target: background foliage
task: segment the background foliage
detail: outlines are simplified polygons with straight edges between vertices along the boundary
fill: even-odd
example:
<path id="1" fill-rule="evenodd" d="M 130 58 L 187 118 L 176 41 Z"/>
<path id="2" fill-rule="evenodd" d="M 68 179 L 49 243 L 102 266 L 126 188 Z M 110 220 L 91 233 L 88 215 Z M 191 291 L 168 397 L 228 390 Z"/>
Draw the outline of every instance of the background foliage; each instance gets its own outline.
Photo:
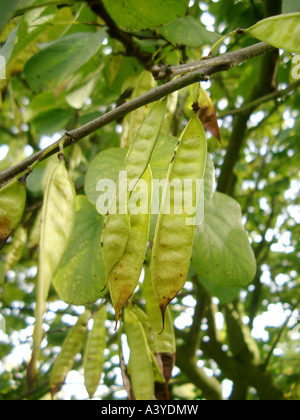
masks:
<path id="1" fill-rule="evenodd" d="M 277 89 L 283 90 L 296 80 L 291 78 L 292 54 L 281 49 L 274 65 L 269 55 L 253 59 L 227 72 L 219 73 L 203 84 L 216 106 L 223 146 L 210 134 L 208 145 L 215 171 L 217 190 L 235 198 L 241 206 L 243 222 L 256 257 L 257 271 L 252 283 L 243 288 L 221 286 L 205 278 L 197 261 L 201 252 L 201 242 L 196 243 L 190 275 L 183 291 L 172 304 L 171 312 L 175 327 L 177 344 L 176 367 L 169 385 L 170 399 L 218 399 L 222 397 L 234 399 L 300 399 L 299 318 L 299 189 L 299 123 L 300 93 L 296 88 L 290 93 L 268 101 L 261 98 Z M 62 136 L 64 132 L 80 126 L 128 99 L 138 96 L 157 84 L 149 71 L 149 56 L 154 64 L 176 65 L 200 59 L 220 37 L 239 27 L 248 28 L 268 15 L 299 11 L 295 1 L 244 0 L 200 1 L 152 1 L 149 9 L 144 7 L 147 2 L 133 1 L 130 10 L 108 0 L 103 2 L 116 25 L 105 26 L 103 20 L 92 11 L 87 2 L 71 0 L 22 0 L 7 2 L 0 7 L 1 54 L 6 60 L 6 79 L 0 80 L 1 95 L 0 134 L 0 171 L 7 169 Z M 76 286 L 63 292 L 74 303 L 69 305 L 61 301 L 55 288 L 51 289 L 45 323 L 46 336 L 43 345 L 41 370 L 34 388 L 28 393 L 26 381 L 26 368 L 29 358 L 34 319 L 40 212 L 47 175 L 57 158 L 53 156 L 40 164 L 27 179 L 28 200 L 22 222 L 0 254 L 0 321 L 6 332 L 0 331 L 0 400 L 49 398 L 49 377 L 54 361 L 69 330 L 83 310 Z M 79 197 L 80 201 L 73 238 L 65 256 L 63 269 L 87 278 L 87 294 L 93 293 L 104 272 L 103 264 L 95 252 L 92 264 L 90 256 L 99 240 L 102 220 L 95 210 L 95 175 L 116 169 L 126 150 L 144 114 L 142 109 L 119 121 L 109 124 L 65 151 L 67 164 Z M 122 385 L 118 345 L 119 335 L 114 329 L 114 314 L 108 302 L 107 337 L 102 381 L 93 398 L 113 399 L 127 398 Z M 173 153 L 173 146 L 192 113 L 192 89 L 186 88 L 180 91 L 165 128 L 153 164 L 157 171 L 164 170 L 162 156 Z M 239 49 L 253 44 L 255 40 L 248 36 L 228 38 L 220 47 L 218 53 Z M 76 354 L 72 377 L 82 378 L 82 355 Z M 235 246 L 237 266 L 239 261 L 239 235 L 229 248 L 224 248 L 225 257 Z M 70 392 L 75 398 L 87 398 L 87 393 L 79 385 Z M 69 389 L 67 385 L 57 394 L 58 398 L 71 398 Z M 216 224 L 217 215 L 208 214 L 208 222 L 222 235 Z M 127 39 L 120 42 L 120 29 L 134 41 L 134 49 Z M 138 306 L 143 304 L 139 287 L 133 299 Z M 235 211 L 228 197 L 228 215 Z"/>

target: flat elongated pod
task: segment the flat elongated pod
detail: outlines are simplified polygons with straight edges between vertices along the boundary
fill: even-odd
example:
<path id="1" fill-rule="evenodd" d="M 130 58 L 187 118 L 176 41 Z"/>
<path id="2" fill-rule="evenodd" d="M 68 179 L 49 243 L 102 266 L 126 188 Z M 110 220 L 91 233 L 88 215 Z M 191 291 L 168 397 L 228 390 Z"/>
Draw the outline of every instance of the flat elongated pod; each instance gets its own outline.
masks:
<path id="1" fill-rule="evenodd" d="M 85 348 L 84 357 L 84 374 L 85 386 L 91 399 L 96 391 L 100 381 L 103 368 L 103 364 L 105 359 L 104 355 L 104 351 L 106 347 L 106 331 L 105 322 L 107 318 L 107 312 L 104 306 L 93 316 L 94 323 L 92 329 L 89 333 L 87 343 Z"/>
<path id="2" fill-rule="evenodd" d="M 119 262 L 125 251 L 127 243 L 129 239 L 130 221 L 127 204 L 130 193 L 134 188 L 139 179 L 142 177 L 148 166 L 150 160 L 162 126 L 166 110 L 167 99 L 165 98 L 154 105 L 142 123 L 134 141 L 127 154 L 122 171 L 124 175 L 123 181 L 117 183 L 115 193 L 111 205 L 111 209 L 105 218 L 103 232 L 101 241 L 103 258 L 105 264 L 107 281 L 110 273 L 115 265 Z"/>
<path id="3" fill-rule="evenodd" d="M 137 210 L 142 213 L 130 215 L 130 225 L 131 227 L 128 241 L 123 255 L 118 263 L 114 267 L 109 275 L 109 279 L 108 283 L 112 302 L 115 310 L 116 320 L 118 320 L 120 312 L 133 293 L 138 284 L 142 269 L 148 242 L 150 223 L 151 184 L 152 179 L 150 166 L 149 165 L 143 176 L 135 187 L 137 191 L 132 193 L 129 203 L 136 204 L 135 200 L 140 202 L 139 208 L 131 206 L 131 214 Z"/>
<path id="4" fill-rule="evenodd" d="M 53 397 L 59 390 L 63 384 L 67 375 L 72 368 L 74 362 L 74 358 L 81 350 L 86 336 L 87 328 L 87 324 L 91 314 L 90 310 L 86 310 L 78 319 L 77 323 L 72 327 L 63 343 L 61 350 L 56 360 L 52 369 L 50 380 L 50 390 Z"/>
<path id="5" fill-rule="evenodd" d="M 187 181 L 197 182 L 203 179 L 206 165 L 207 147 L 207 141 L 203 127 L 196 114 L 194 114 L 185 129 L 180 138 L 168 171 L 167 181 L 164 191 L 155 233 L 151 259 L 151 275 L 153 287 L 163 318 L 167 305 L 181 290 L 186 280 L 190 264 L 195 230 L 195 220 L 193 223 L 197 210 L 197 205 L 199 198 L 199 193 L 196 188 L 190 189 L 188 195 L 186 189 Z M 171 191 L 170 185 L 174 184 L 176 188 Z M 180 201 L 180 190 L 182 194 Z M 192 207 L 189 202 L 194 203 Z"/>
<path id="6" fill-rule="evenodd" d="M 75 219 L 76 203 L 76 194 L 74 186 L 66 168 L 64 159 L 54 166 L 49 175 L 45 192 L 42 210 L 39 249 L 39 265 L 37 285 L 35 317 L 36 317 L 33 335 L 34 344 L 34 348 L 31 361 L 29 367 L 29 375 L 33 380 L 35 376 L 35 366 L 41 342 L 43 338 L 43 318 L 46 308 L 46 303 L 52 279 L 66 248 L 72 233 Z"/>
<path id="7" fill-rule="evenodd" d="M 134 396 L 136 400 L 152 400 L 154 393 L 154 378 L 151 354 L 143 327 L 141 323 L 131 308 L 127 306 L 124 310 L 124 325 L 130 351 L 129 367 L 128 371 L 130 376 L 130 380 Z"/>
<path id="8" fill-rule="evenodd" d="M 26 202 L 26 182 L 24 178 L 16 179 L 11 182 L 0 189 L 0 249 L 2 248 L 8 238 L 12 233 L 19 223 L 22 217 L 24 210 Z"/>

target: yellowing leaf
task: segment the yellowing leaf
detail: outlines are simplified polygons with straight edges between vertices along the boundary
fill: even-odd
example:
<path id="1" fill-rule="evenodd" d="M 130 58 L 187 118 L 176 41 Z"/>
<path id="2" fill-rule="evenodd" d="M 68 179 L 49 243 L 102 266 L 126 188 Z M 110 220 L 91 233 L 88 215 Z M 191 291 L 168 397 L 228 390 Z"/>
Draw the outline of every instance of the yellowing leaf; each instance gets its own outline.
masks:
<path id="1" fill-rule="evenodd" d="M 220 131 L 218 123 L 216 111 L 212 101 L 205 89 L 202 88 L 201 84 L 199 84 L 199 93 L 197 107 L 197 113 L 206 131 L 208 131 L 221 142 L 221 138 Z"/>

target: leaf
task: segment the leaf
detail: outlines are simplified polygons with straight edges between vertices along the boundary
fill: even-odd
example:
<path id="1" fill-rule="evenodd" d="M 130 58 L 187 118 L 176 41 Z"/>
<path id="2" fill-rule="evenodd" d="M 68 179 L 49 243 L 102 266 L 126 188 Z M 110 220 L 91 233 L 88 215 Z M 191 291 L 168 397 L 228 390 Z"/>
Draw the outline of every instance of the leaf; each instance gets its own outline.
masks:
<path id="1" fill-rule="evenodd" d="M 127 153 L 125 149 L 117 148 L 111 148 L 103 151 L 97 154 L 92 161 L 89 166 L 88 171 L 85 177 L 85 192 L 90 201 L 95 205 L 100 196 L 100 193 L 97 189 L 97 185 L 100 180 L 105 179 L 110 179 L 115 182 L 117 181 L 119 176 L 119 172 L 122 168 Z"/>
<path id="2" fill-rule="evenodd" d="M 90 310 L 86 310 L 78 319 L 77 323 L 72 327 L 63 343 L 61 350 L 55 361 L 54 365 L 51 372 L 50 383 L 50 390 L 53 397 L 59 390 L 63 384 L 66 377 L 69 372 L 72 368 L 74 362 L 74 358 L 78 352 L 82 349 L 87 329 L 87 324 L 91 314 Z"/>
<path id="3" fill-rule="evenodd" d="M 218 298 L 220 302 L 220 304 L 226 304 L 231 302 L 238 297 L 239 294 L 241 289 L 240 287 L 229 287 L 217 285 L 214 283 L 202 277 L 198 274 L 198 276 L 199 280 L 204 287 L 208 292 L 210 295 Z"/>
<path id="4" fill-rule="evenodd" d="M 49 7 L 42 7 L 36 8 L 25 13 L 21 20 L 17 30 L 17 41 L 12 52 L 11 59 L 15 58 L 25 50 L 35 38 L 37 38 L 52 22 L 56 15 L 57 9 L 54 5 Z"/>
<path id="5" fill-rule="evenodd" d="M 292 52 L 300 53 L 300 45 L 299 41 L 300 35 L 300 13 L 290 13 L 292 14 L 278 15 L 262 20 L 255 25 L 244 31 L 252 36 L 273 46 L 279 48 Z"/>
<path id="6" fill-rule="evenodd" d="M 151 29 L 171 21 L 176 18 L 185 15 L 187 10 L 189 1 L 187 0 L 151 0 L 151 3 L 147 0 L 104 0 L 104 4 L 106 9 L 118 26 L 134 30 Z"/>
<path id="7" fill-rule="evenodd" d="M 130 379 L 134 396 L 136 400 L 152 400 L 154 393 L 154 376 L 153 372 L 151 354 L 144 331 L 143 326 L 128 305 L 124 311 L 124 326 L 130 350 L 129 369 Z"/>
<path id="8" fill-rule="evenodd" d="M 51 89 L 62 83 L 77 70 L 92 58 L 98 51 L 105 37 L 104 29 L 94 33 L 77 33 L 61 39 L 52 43 L 32 57 L 25 65 L 25 76 L 31 88 L 36 92 L 40 92 L 44 90 Z"/>
<path id="9" fill-rule="evenodd" d="M 241 222 L 241 212 L 239 204 L 233 199 L 216 191 L 210 203 L 206 203 L 204 223 L 196 228 L 194 244 L 191 264 L 200 276 L 209 281 L 220 286 L 233 287 L 240 287 L 248 285 L 254 278 L 256 271 L 256 261 L 245 230 Z"/>
<path id="10" fill-rule="evenodd" d="M 18 225 L 22 217 L 24 210 L 26 202 L 26 183 L 25 179 L 15 179 L 0 189 L 0 249 L 3 247 L 7 240 L 14 230 Z"/>
<path id="11" fill-rule="evenodd" d="M 94 207 L 85 196 L 77 196 L 77 209 L 74 228 L 70 240 L 53 279 L 53 284 L 57 292 L 62 300 L 69 304 L 80 305 L 84 305 L 88 303 L 93 303 L 104 294 L 101 292 L 105 284 L 105 270 L 100 247 L 103 218 L 99 215 Z"/>
<path id="12" fill-rule="evenodd" d="M 7 23 L 12 16 L 14 11 L 17 7 L 20 2 L 20 0 L 12 0 L 8 1 L 1 1 L 0 6 L 0 35 Z"/>
<path id="13" fill-rule="evenodd" d="M 158 28 L 158 32 L 166 39 L 173 44 L 184 45 L 189 47 L 193 47 L 197 48 L 206 45 L 210 45 L 215 43 L 220 37 L 219 35 L 213 32 L 207 31 L 205 27 L 201 24 L 199 20 L 191 16 L 188 15 L 174 20 L 173 21 Z"/>
<path id="14" fill-rule="evenodd" d="M 35 325 L 33 334 L 34 346 L 32 357 L 29 367 L 29 382 L 31 383 L 35 379 L 36 371 L 36 363 L 40 347 L 43 337 L 43 318 L 46 308 L 46 303 L 52 279 L 67 246 L 73 229 L 75 218 L 75 212 L 76 194 L 74 186 L 67 171 L 64 160 L 62 160 L 53 167 L 50 173 L 46 187 L 42 211 L 39 250 L 39 265 L 36 296 L 35 321 Z"/>
<path id="15" fill-rule="evenodd" d="M 100 382 L 102 372 L 103 368 L 103 364 L 105 359 L 104 355 L 104 351 L 106 347 L 106 331 L 105 322 L 107 318 L 107 313 L 104 306 L 99 310 L 97 311 L 93 318 L 94 322 L 92 329 L 89 333 L 87 343 L 85 349 L 83 366 L 84 364 L 84 373 L 85 385 L 89 395 L 91 399 L 92 398 Z"/>

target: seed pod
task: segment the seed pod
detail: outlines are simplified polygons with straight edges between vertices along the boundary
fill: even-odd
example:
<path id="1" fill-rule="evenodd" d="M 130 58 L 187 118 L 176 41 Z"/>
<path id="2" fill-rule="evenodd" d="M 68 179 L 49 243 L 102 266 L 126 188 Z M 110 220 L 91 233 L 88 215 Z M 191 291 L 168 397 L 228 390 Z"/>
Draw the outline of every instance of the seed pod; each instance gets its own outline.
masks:
<path id="1" fill-rule="evenodd" d="M 86 334 L 87 328 L 87 324 L 91 314 L 90 310 L 86 310 L 78 319 L 77 323 L 72 327 L 63 343 L 61 350 L 55 362 L 51 373 L 50 382 L 50 388 L 52 397 L 57 393 L 63 384 L 67 375 L 72 368 L 76 354 L 81 351 Z"/>
<path id="2" fill-rule="evenodd" d="M 120 312 L 133 293 L 138 284 L 142 269 L 147 247 L 149 233 L 150 223 L 151 184 L 151 171 L 149 165 L 148 168 L 139 182 L 136 187 L 140 189 L 138 196 L 142 207 L 144 207 L 144 214 L 131 214 L 130 219 L 130 223 L 131 227 L 128 241 L 123 255 L 118 263 L 114 267 L 109 275 L 109 287 L 112 303 L 115 309 L 116 321 L 118 320 Z M 134 198 L 132 194 L 131 199 Z"/>
<path id="3" fill-rule="evenodd" d="M 170 165 L 167 177 L 168 181 L 164 190 L 162 202 L 156 228 L 152 251 L 151 264 L 151 277 L 154 290 L 161 312 L 163 319 L 164 319 L 165 310 L 170 301 L 180 292 L 186 280 L 190 264 L 195 229 L 195 225 L 188 221 L 188 216 L 194 216 L 189 209 L 187 214 L 186 203 L 180 203 L 181 209 L 178 206 L 178 201 L 174 191 L 171 195 L 169 185 L 174 181 L 178 181 L 182 187 L 185 180 L 202 180 L 205 172 L 207 149 L 207 143 L 203 127 L 196 114 L 194 114 L 181 136 L 175 151 L 174 156 Z M 193 190 L 191 196 L 193 203 L 197 202 L 199 198 L 197 192 Z M 170 206 L 167 212 L 168 205 Z"/>
<path id="4" fill-rule="evenodd" d="M 7 249 L 5 265 L 5 272 L 12 269 L 20 260 L 22 257 L 24 249 L 26 244 L 27 238 L 27 230 L 21 225 L 19 225 L 17 229 L 15 231 L 12 242 L 8 245 Z"/>
<path id="5" fill-rule="evenodd" d="M 138 130 L 145 117 L 146 111 L 146 107 L 141 107 L 127 115 L 124 119 L 123 125 L 124 129 L 122 136 L 121 143 L 121 148 L 129 148 L 132 144 L 135 139 Z M 141 95 L 147 92 L 152 88 L 156 87 L 156 83 L 153 76 L 151 72 L 147 71 L 143 71 L 138 78 L 135 84 L 131 97 L 136 98 Z M 150 107 L 154 106 L 151 103 L 147 108 L 148 113 Z"/>
<path id="6" fill-rule="evenodd" d="M 145 276 L 143 284 L 143 295 L 146 301 L 146 310 L 149 320 L 151 328 L 153 334 L 154 346 L 154 350 L 155 354 L 162 353 L 167 353 L 172 355 L 176 353 L 176 345 L 175 336 L 172 317 L 169 308 L 166 308 L 165 321 L 164 329 L 162 332 L 162 323 L 160 311 L 154 292 L 151 280 L 151 275 L 149 267 L 145 266 Z"/>
<path id="7" fill-rule="evenodd" d="M 42 211 L 39 250 L 39 268 L 37 286 L 37 299 L 35 313 L 35 326 L 33 334 L 34 346 L 32 357 L 28 371 L 29 377 L 34 380 L 36 372 L 36 363 L 43 335 L 43 318 L 46 308 L 46 302 L 53 276 L 63 255 L 71 235 L 74 226 L 76 206 L 76 194 L 74 186 L 65 166 L 64 159 L 53 167 L 50 173 L 46 187 Z"/>
<path id="8" fill-rule="evenodd" d="M 26 182 L 24 177 L 22 178 L 14 180 L 0 189 L 0 249 L 3 247 L 7 240 L 19 223 L 22 217 L 24 210 L 26 202 Z"/>
<path id="9" fill-rule="evenodd" d="M 110 273 L 114 266 L 119 262 L 125 251 L 126 246 L 129 239 L 130 223 L 128 209 L 126 205 L 130 194 L 138 181 L 143 175 L 146 170 L 150 160 L 162 126 L 166 109 L 167 98 L 165 98 L 154 105 L 149 113 L 144 120 L 126 157 L 122 172 L 126 173 L 127 181 L 127 185 L 117 184 L 115 193 L 112 201 L 114 209 L 105 217 L 102 237 L 101 241 L 103 245 L 102 248 L 103 259 L 105 264 L 107 281 Z"/>
<path id="10" fill-rule="evenodd" d="M 154 378 L 151 355 L 143 327 L 134 313 L 128 305 L 124 311 L 124 325 L 130 351 L 129 368 L 129 372 L 133 393 L 136 400 L 152 400 L 154 393 Z"/>
<path id="11" fill-rule="evenodd" d="M 85 386 L 91 399 L 95 393 L 100 381 L 103 368 L 104 359 L 104 355 L 103 353 L 106 346 L 106 332 L 105 323 L 107 316 L 107 312 L 104 306 L 94 315 L 94 324 L 92 329 L 89 334 L 85 350 L 84 357 L 84 372 Z"/>

